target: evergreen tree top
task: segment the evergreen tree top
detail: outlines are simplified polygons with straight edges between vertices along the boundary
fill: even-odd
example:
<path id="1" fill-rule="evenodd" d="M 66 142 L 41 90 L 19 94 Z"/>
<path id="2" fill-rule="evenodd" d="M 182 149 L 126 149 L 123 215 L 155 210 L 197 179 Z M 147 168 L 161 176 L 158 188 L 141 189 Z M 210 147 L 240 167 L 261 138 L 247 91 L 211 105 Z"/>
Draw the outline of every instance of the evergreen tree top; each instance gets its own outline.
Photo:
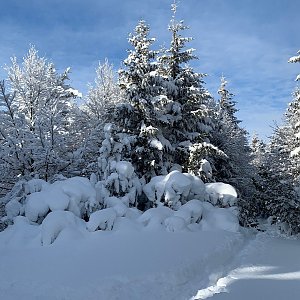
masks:
<path id="1" fill-rule="evenodd" d="M 299 55 L 291 57 L 288 61 L 290 63 L 296 63 L 298 62 L 299 64 L 300 60 L 300 50 L 296 53 Z M 295 80 L 296 81 L 300 81 L 300 74 L 298 74 Z"/>
<path id="2" fill-rule="evenodd" d="M 236 118 L 235 113 L 239 110 L 235 107 L 237 102 L 233 100 L 234 95 L 226 88 L 228 82 L 226 80 L 224 76 L 222 76 L 221 79 L 221 84 L 218 93 L 220 96 L 219 104 L 220 108 L 221 117 L 223 117 L 226 115 L 235 123 L 240 123 L 240 121 Z"/>

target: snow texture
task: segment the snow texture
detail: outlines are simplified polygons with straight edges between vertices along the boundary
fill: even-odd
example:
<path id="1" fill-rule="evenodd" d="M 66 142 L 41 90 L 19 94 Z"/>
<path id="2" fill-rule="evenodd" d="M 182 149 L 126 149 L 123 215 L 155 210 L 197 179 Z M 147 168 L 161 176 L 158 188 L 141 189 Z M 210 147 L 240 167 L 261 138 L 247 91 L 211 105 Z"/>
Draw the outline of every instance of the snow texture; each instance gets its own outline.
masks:
<path id="1" fill-rule="evenodd" d="M 167 204 L 170 208 L 178 209 L 180 205 L 191 199 L 195 198 L 204 199 L 205 197 L 205 186 L 200 178 L 189 174 L 182 173 L 177 170 L 175 170 L 167 175 L 163 176 L 157 176 L 152 178 L 150 182 L 143 187 L 143 191 L 149 200 L 157 205 L 159 205 L 163 202 Z"/>
<path id="2" fill-rule="evenodd" d="M 219 182 L 215 183 L 209 183 L 205 184 L 205 187 L 207 196 L 207 200 L 211 202 L 213 205 L 218 204 L 224 207 L 233 206 L 236 204 L 237 197 L 237 193 L 234 187 L 228 184 L 227 184 Z"/>
<path id="3" fill-rule="evenodd" d="M 87 178 L 75 177 L 61 181 L 57 181 L 50 185 L 42 180 L 33 179 L 25 184 L 25 192 L 28 194 L 23 205 L 17 199 L 13 199 L 5 205 L 8 218 L 11 220 L 18 215 L 24 215 L 31 221 L 40 223 L 50 211 L 62 211 L 67 210 L 73 212 L 78 217 L 82 217 L 86 214 L 90 214 L 93 210 L 95 208 L 99 206 L 96 197 L 96 191 L 91 182 Z"/>
<path id="4" fill-rule="evenodd" d="M 43 221 L 41 225 L 41 241 L 42 245 L 49 245 L 53 243 L 62 232 L 66 230 L 70 230 L 76 232 L 84 231 L 85 225 L 83 220 L 77 217 L 73 213 L 66 211 L 56 211 L 48 214 L 46 218 Z"/>
<path id="5" fill-rule="evenodd" d="M 89 231 L 104 230 L 112 230 L 115 221 L 117 216 L 117 211 L 113 208 L 105 208 L 107 209 L 100 210 L 95 212 L 91 214 L 89 221 L 87 223 L 87 228 Z"/>
<path id="6" fill-rule="evenodd" d="M 220 271 L 220 266 L 224 264 L 235 255 L 243 243 L 243 237 L 239 234 L 222 231 L 217 231 L 213 234 L 207 231 L 190 232 L 179 230 L 181 221 L 176 221 L 175 217 L 167 220 L 168 228 L 161 231 L 145 229 L 140 231 L 133 228 L 133 219 L 123 217 L 119 219 L 120 225 L 125 226 L 126 230 L 110 231 L 82 232 L 82 223 L 75 225 L 78 220 L 71 212 L 56 211 L 49 214 L 41 225 L 33 225 L 24 217 L 17 217 L 16 223 L 0 233 L 0 298 L 8 300 L 23 299 L 42 299 L 46 300 L 59 299 L 71 300 L 88 299 L 92 300 L 101 299 L 147 300 L 158 299 L 188 299 L 193 296 L 207 279 L 209 275 Z M 165 213 L 159 208 L 160 214 L 170 215 L 172 211 L 166 207 Z M 41 227 L 43 227 L 43 247 L 41 247 Z M 175 228 L 177 232 L 168 232 Z"/>

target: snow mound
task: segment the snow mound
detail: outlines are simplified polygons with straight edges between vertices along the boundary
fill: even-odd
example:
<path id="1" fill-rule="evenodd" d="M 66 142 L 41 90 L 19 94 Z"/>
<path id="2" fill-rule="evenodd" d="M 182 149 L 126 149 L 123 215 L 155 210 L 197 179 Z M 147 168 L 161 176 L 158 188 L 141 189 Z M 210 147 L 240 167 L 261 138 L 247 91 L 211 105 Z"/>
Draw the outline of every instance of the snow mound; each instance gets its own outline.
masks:
<path id="1" fill-rule="evenodd" d="M 27 202 L 25 206 L 25 215 L 30 221 L 35 222 L 37 221 L 39 217 L 44 217 L 48 212 L 49 211 L 49 207 L 45 200 L 43 196 L 46 196 L 41 192 L 37 192 L 27 197 Z"/>
<path id="2" fill-rule="evenodd" d="M 190 223 L 198 223 L 201 219 L 203 211 L 203 203 L 200 201 L 196 199 L 192 199 L 194 200 L 191 200 L 179 208 L 181 209 L 174 214 L 177 216 L 185 216 L 184 219 Z M 188 215 L 188 220 L 187 218 Z"/>
<path id="3" fill-rule="evenodd" d="M 234 187 L 228 184 L 227 184 L 219 182 L 215 183 L 209 183 L 205 184 L 206 196 L 208 201 L 215 205 L 220 205 L 224 207 L 233 206 L 236 204 L 237 197 L 237 193 Z"/>
<path id="4" fill-rule="evenodd" d="M 104 205 L 105 203 L 106 208 L 114 208 L 118 217 L 122 217 L 126 215 L 128 208 L 128 200 L 126 197 L 120 198 L 122 199 L 115 197 L 107 197 L 105 200 Z"/>
<path id="5" fill-rule="evenodd" d="M 201 179 L 195 176 L 190 174 L 182 173 L 177 170 L 175 170 L 164 176 L 157 176 L 152 178 L 150 182 L 143 187 L 143 190 L 148 199 L 152 202 L 157 205 L 164 203 L 170 207 L 174 209 L 179 209 L 180 205 L 186 202 L 191 199 L 195 198 L 204 199 L 205 191 L 205 187 Z"/>
<path id="6" fill-rule="evenodd" d="M 12 220 L 19 215 L 24 215 L 32 222 L 41 223 L 48 213 L 52 211 L 70 211 L 75 215 L 80 218 L 90 214 L 94 210 L 99 209 L 99 204 L 96 197 L 96 191 L 91 182 L 87 178 L 79 177 L 74 177 L 62 181 L 58 181 L 51 184 L 39 179 L 34 179 L 29 181 L 24 184 L 24 191 L 25 195 L 22 199 L 14 198 L 6 204 L 6 209 L 7 217 Z"/>
<path id="7" fill-rule="evenodd" d="M 90 215 L 90 218 L 86 225 L 87 229 L 92 232 L 92 231 L 101 230 L 112 230 L 115 221 L 117 217 L 117 213 L 115 209 L 113 208 L 107 208 L 95 212 Z"/>
<path id="8" fill-rule="evenodd" d="M 167 231 L 173 232 L 182 231 L 187 228 L 185 220 L 181 217 L 177 216 L 172 216 L 165 219 L 164 224 L 166 228 Z"/>
<path id="9" fill-rule="evenodd" d="M 209 203 L 205 203 L 205 205 L 201 222 L 201 229 L 205 231 L 209 231 L 222 230 L 232 232 L 239 232 L 239 221 L 236 212 L 233 210 L 236 208 L 222 208 L 214 207 Z"/>
<path id="10" fill-rule="evenodd" d="M 161 206 L 156 208 L 152 208 L 143 213 L 138 219 L 138 222 L 142 223 L 144 226 L 150 229 L 155 229 L 162 228 L 165 220 L 173 215 L 173 210 L 167 207 Z"/>
<path id="11" fill-rule="evenodd" d="M 53 212 L 50 212 L 47 216 L 43 221 L 41 225 L 41 242 L 43 246 L 52 244 L 63 231 L 68 229 L 75 232 L 81 231 L 85 231 L 85 222 L 81 219 L 77 217 L 72 213 L 67 211 L 57 211 Z"/>

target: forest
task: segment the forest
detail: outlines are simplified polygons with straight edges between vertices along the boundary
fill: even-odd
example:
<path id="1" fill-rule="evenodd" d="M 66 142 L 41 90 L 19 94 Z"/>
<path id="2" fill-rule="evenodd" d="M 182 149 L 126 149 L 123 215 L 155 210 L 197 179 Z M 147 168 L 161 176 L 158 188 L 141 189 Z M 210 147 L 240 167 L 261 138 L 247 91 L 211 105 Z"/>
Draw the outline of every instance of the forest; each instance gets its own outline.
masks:
<path id="1" fill-rule="evenodd" d="M 5 66 L 7 77 L 0 84 L 0 173 L 1 213 L 0 230 L 12 224 L 17 216 L 25 216 L 40 225 L 53 208 L 34 203 L 32 194 L 41 191 L 46 184 L 58 183 L 74 177 L 83 177 L 90 181 L 96 191 L 96 197 L 92 200 L 86 199 L 75 208 L 71 204 L 63 206 L 63 210 L 71 211 L 79 218 L 88 221 L 92 216 L 115 205 L 134 207 L 143 212 L 156 207 L 168 207 L 175 211 L 193 199 L 205 200 L 218 207 L 237 206 L 239 223 L 243 226 L 260 229 L 260 224 L 266 220 L 288 236 L 298 234 L 300 230 L 299 182 L 300 128 L 299 114 L 300 88 L 296 85 L 284 117 L 284 125 L 276 126 L 270 139 L 266 142 L 255 136 L 250 139 L 236 115 L 237 110 L 234 96 L 228 88 L 226 78 L 221 77 L 217 100 L 205 87 L 205 73 L 199 73 L 190 66 L 197 57 L 194 49 L 188 47 L 192 38 L 185 36 L 186 24 L 176 19 L 175 5 L 168 29 L 171 41 L 168 47 L 155 50 L 155 38 L 151 37 L 150 26 L 143 20 L 139 21 L 128 39 L 130 49 L 121 69 L 116 73 L 113 65 L 107 60 L 98 65 L 94 83 L 89 85 L 88 92 L 83 98 L 77 89 L 69 85 L 70 69 L 58 74 L 53 63 L 41 56 L 33 45 L 23 58 L 12 57 L 10 65 Z M 234 187 L 238 199 L 233 204 L 219 196 L 207 195 L 195 191 L 210 183 L 223 183 L 226 188 Z M 300 63 L 299 53 L 289 59 L 289 63 Z"/>

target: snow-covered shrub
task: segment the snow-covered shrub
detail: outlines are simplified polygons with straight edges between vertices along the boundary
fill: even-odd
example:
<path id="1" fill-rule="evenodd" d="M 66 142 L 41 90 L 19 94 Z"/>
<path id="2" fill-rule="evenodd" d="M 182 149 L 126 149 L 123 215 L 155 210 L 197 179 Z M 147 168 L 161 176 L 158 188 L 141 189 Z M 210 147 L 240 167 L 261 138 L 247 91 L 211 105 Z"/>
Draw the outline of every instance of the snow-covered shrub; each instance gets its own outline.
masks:
<path id="1" fill-rule="evenodd" d="M 87 229 L 90 231 L 103 230 L 112 230 L 115 221 L 117 217 L 117 213 L 115 209 L 113 208 L 107 208 L 95 212 L 90 215 L 90 218 L 86 225 Z"/>
<path id="2" fill-rule="evenodd" d="M 172 216 L 167 218 L 166 218 L 164 222 L 165 227 L 167 231 L 173 232 L 182 231 L 187 228 L 187 225 L 184 219 L 178 216 Z"/>
<path id="3" fill-rule="evenodd" d="M 138 219 L 138 221 L 144 225 L 146 227 L 150 229 L 152 228 L 156 229 L 157 228 L 161 228 L 167 218 L 173 216 L 173 210 L 167 207 L 161 206 L 160 206 L 156 208 L 152 208 L 143 213 Z"/>
<path id="4" fill-rule="evenodd" d="M 47 216 L 43 221 L 41 225 L 41 241 L 42 245 L 48 245 L 52 244 L 61 233 L 65 230 L 71 230 L 76 232 L 78 231 L 85 232 L 85 222 L 81 219 L 75 216 L 72 212 L 66 211 L 53 211 L 55 212 L 50 212 Z"/>
<path id="5" fill-rule="evenodd" d="M 196 176 L 190 174 L 182 173 L 176 170 L 175 170 L 165 176 L 157 176 L 152 178 L 150 182 L 143 187 L 143 190 L 148 199 L 155 205 L 157 206 L 163 203 L 168 206 L 174 209 L 177 209 L 183 204 L 189 200 L 195 198 L 204 199 L 205 195 L 204 185 L 201 179 Z"/>
<path id="6" fill-rule="evenodd" d="M 216 183 L 209 183 L 205 184 L 206 196 L 206 200 L 210 202 L 214 205 L 222 206 L 223 207 L 234 206 L 236 203 L 237 197 L 237 193 L 234 187 L 228 184 L 222 183 L 223 182 L 218 182 Z"/>
<path id="7" fill-rule="evenodd" d="M 222 208 L 214 207 L 211 203 L 205 202 L 203 202 L 203 214 L 202 219 L 200 223 L 201 227 L 201 229 L 206 231 L 215 230 L 224 230 L 232 232 L 238 232 L 240 227 L 239 222 L 235 208 Z"/>
<path id="8" fill-rule="evenodd" d="M 25 204 L 27 200 L 28 195 L 32 193 L 39 192 L 42 188 L 42 187 L 47 185 L 48 183 L 43 180 L 39 179 L 34 179 L 27 181 L 22 179 L 16 182 L 12 189 L 0 200 L 5 206 L 5 215 L 4 219 L 5 219 L 4 223 L 7 225 L 12 223 L 14 218 L 19 215 L 24 215 L 25 209 Z"/>
<path id="9" fill-rule="evenodd" d="M 179 216 L 185 219 L 188 224 L 194 223 L 198 223 L 201 219 L 203 211 L 203 202 L 196 199 L 193 199 L 188 202 L 180 207 L 179 210 L 174 213 L 175 216 Z"/>
<path id="10" fill-rule="evenodd" d="M 87 178 L 79 177 L 74 177 L 72 178 L 56 182 L 50 184 L 42 180 L 33 179 L 27 182 L 22 182 L 22 185 L 16 186 L 16 192 L 13 193 L 14 197 L 10 196 L 10 199 L 6 205 L 6 212 L 8 220 L 12 222 L 15 217 L 19 215 L 24 215 L 32 222 L 41 223 L 48 213 L 52 211 L 69 211 L 79 218 L 87 218 L 91 213 L 101 207 L 96 198 L 96 191 L 91 182 Z"/>
<path id="11" fill-rule="evenodd" d="M 196 199 L 203 200 L 205 193 L 205 185 L 201 179 L 200 177 L 188 173 L 184 173 L 184 175 L 192 181 L 192 182 L 188 197 L 188 200 Z"/>
<path id="12" fill-rule="evenodd" d="M 114 208 L 116 212 L 118 217 L 122 217 L 126 215 L 128 209 L 128 200 L 126 197 L 120 198 L 122 199 L 115 197 L 107 197 L 105 200 L 104 204 L 106 208 Z"/>

